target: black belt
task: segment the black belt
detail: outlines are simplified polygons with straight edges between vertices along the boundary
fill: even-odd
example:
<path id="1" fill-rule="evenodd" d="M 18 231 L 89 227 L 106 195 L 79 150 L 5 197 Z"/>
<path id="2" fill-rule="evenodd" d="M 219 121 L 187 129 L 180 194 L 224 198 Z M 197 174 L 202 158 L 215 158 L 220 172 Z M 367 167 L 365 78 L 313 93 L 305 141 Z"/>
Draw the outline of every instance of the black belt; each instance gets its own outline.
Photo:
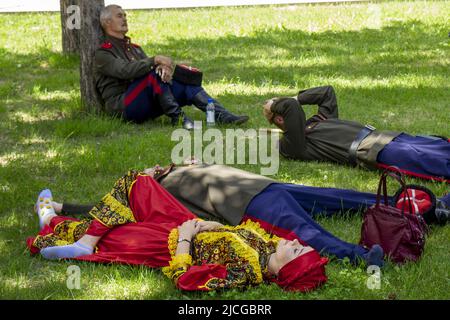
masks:
<path id="1" fill-rule="evenodd" d="M 356 166 L 357 164 L 357 151 L 359 146 L 363 140 L 375 130 L 374 126 L 369 125 L 365 125 L 365 126 L 358 134 L 355 139 L 352 143 L 348 151 L 349 155 L 348 157 L 349 161 L 352 166 Z"/>

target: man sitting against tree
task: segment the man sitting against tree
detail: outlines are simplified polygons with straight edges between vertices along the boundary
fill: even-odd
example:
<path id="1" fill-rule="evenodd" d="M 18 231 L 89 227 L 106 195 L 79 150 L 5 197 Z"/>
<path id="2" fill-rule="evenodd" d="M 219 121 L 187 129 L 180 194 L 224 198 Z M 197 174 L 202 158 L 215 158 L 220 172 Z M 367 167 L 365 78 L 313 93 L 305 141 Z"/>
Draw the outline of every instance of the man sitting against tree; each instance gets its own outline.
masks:
<path id="1" fill-rule="evenodd" d="M 139 123 L 156 118 L 164 114 L 171 118 L 171 122 L 174 126 L 181 121 L 185 129 L 193 129 L 193 122 L 183 112 L 180 107 L 193 104 L 205 113 L 208 99 L 212 99 L 215 106 L 216 123 L 229 123 L 240 124 L 248 121 L 248 116 L 237 116 L 229 112 L 217 101 L 211 98 L 205 90 L 200 86 L 186 84 L 172 79 L 174 65 L 171 58 L 160 55 L 149 57 L 145 54 L 141 47 L 131 42 L 130 38 L 126 36 L 128 29 L 126 14 L 119 5 L 108 5 L 101 11 L 100 20 L 105 36 L 104 42 L 95 54 L 95 63 L 94 67 L 96 86 L 104 102 L 107 112 L 113 115 L 117 115 L 128 121 Z"/>

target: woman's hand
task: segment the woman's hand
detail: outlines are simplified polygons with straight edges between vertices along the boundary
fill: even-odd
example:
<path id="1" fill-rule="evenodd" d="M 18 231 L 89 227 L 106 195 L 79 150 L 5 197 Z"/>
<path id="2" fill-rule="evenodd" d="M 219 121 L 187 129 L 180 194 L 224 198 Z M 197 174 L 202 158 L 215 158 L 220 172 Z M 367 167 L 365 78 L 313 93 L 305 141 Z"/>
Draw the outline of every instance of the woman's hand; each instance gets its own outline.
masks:
<path id="1" fill-rule="evenodd" d="M 157 170 L 158 171 L 165 169 L 158 164 L 157 165 L 151 168 L 148 168 L 143 171 L 146 174 L 152 177 L 153 178 Z"/>
<path id="2" fill-rule="evenodd" d="M 219 223 L 220 222 L 210 221 L 200 221 L 199 223 L 200 227 L 200 231 L 208 231 L 213 230 L 218 228 L 223 227 L 223 224 Z"/>
<path id="3" fill-rule="evenodd" d="M 186 239 L 190 241 L 200 230 L 200 221 L 193 219 L 194 220 L 189 220 L 184 222 L 183 224 L 178 227 L 179 238 L 181 238 Z"/>

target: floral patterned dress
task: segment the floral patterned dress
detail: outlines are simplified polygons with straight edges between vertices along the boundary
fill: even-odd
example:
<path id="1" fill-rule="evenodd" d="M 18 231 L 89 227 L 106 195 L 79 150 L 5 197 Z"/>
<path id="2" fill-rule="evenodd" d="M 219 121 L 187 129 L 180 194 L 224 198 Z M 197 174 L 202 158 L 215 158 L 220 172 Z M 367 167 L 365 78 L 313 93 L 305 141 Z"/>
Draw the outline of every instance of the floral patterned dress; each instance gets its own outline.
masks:
<path id="1" fill-rule="evenodd" d="M 267 269 L 268 261 L 271 254 L 275 252 L 276 245 L 280 238 L 272 237 L 261 228 L 258 223 L 249 220 L 235 227 L 225 226 L 215 230 L 198 233 L 194 238 L 192 243 L 191 254 L 174 255 L 177 247 L 178 231 L 174 228 L 169 237 L 169 248 L 172 259 L 168 267 L 163 268 L 163 272 L 169 277 L 176 282 L 178 287 L 185 290 L 209 290 L 227 288 L 243 288 L 262 283 L 269 275 Z"/>

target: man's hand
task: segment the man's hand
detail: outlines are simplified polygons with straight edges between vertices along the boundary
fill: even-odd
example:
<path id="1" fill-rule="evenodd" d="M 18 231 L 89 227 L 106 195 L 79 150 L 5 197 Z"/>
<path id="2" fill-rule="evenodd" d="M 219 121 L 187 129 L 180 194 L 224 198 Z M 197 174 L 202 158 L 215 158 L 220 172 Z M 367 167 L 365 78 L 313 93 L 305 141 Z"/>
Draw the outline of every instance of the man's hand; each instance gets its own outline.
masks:
<path id="1" fill-rule="evenodd" d="M 273 103 L 275 98 L 273 98 L 268 100 L 267 100 L 263 106 L 263 112 L 264 116 L 268 121 L 271 124 L 273 124 L 273 119 L 274 115 L 272 111 L 271 112 L 271 107 Z"/>
<path id="2" fill-rule="evenodd" d="M 173 70 L 172 68 L 165 65 L 158 65 L 156 68 L 156 73 L 160 76 L 161 80 L 165 83 L 169 82 L 172 80 Z"/>
<path id="3" fill-rule="evenodd" d="M 169 57 L 164 56 L 160 55 L 158 55 L 154 57 L 154 63 L 157 65 L 164 65 L 168 67 L 173 68 L 173 62 L 171 58 Z"/>

